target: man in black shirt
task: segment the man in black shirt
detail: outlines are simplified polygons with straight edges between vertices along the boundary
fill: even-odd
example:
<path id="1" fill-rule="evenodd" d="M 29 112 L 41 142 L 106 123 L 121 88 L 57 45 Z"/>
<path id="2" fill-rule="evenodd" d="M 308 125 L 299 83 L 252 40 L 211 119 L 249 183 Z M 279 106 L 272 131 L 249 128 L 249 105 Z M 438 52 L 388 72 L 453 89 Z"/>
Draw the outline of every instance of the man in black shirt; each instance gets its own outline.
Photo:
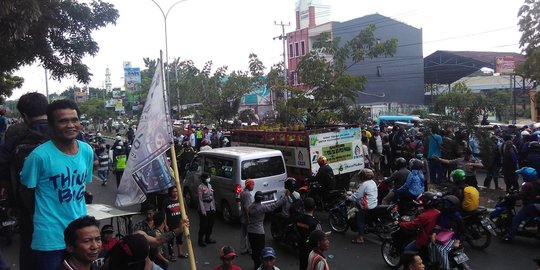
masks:
<path id="1" fill-rule="evenodd" d="M 299 270 L 306 270 L 308 261 L 308 257 L 311 250 L 311 246 L 307 242 L 310 234 L 315 230 L 321 230 L 321 225 L 318 219 L 316 219 L 313 215 L 315 208 L 315 202 L 313 198 L 309 197 L 304 200 L 304 213 L 297 219 L 296 226 L 299 236 L 298 241 L 300 266 Z"/>

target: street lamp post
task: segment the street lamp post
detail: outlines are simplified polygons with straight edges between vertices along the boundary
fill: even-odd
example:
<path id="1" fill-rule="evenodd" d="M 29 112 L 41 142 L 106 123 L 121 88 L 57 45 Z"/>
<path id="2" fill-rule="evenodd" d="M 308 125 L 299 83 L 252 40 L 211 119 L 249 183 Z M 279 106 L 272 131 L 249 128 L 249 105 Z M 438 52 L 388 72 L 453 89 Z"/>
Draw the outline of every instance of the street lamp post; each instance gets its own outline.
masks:
<path id="1" fill-rule="evenodd" d="M 164 12 L 164 11 L 161 7 L 155 0 L 151 0 L 159 9 L 161 11 L 164 21 L 165 42 L 165 53 L 167 65 L 169 60 L 168 53 L 168 37 L 167 24 L 167 20 L 169 13 L 173 7 L 182 2 L 188 1 L 187 0 L 183 0 L 177 1 L 172 5 L 170 6 L 166 12 Z M 177 111 L 179 111 L 180 107 L 179 87 L 178 86 L 176 90 L 177 98 Z M 164 74 L 166 74 L 166 85 L 168 90 L 169 88 L 169 76 L 168 71 Z"/>

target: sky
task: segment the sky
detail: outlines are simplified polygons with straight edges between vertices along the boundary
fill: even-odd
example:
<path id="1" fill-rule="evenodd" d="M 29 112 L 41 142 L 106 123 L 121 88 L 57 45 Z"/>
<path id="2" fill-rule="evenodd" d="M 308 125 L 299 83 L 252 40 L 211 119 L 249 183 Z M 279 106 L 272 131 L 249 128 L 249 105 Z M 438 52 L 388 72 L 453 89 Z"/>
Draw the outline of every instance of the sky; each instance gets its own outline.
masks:
<path id="1" fill-rule="evenodd" d="M 182 60 L 191 59 L 199 69 L 208 61 L 213 61 L 213 67 L 228 66 L 228 71 L 239 70 L 248 70 L 248 55 L 254 52 L 268 69 L 283 59 L 281 41 L 272 38 L 281 35 L 282 28 L 274 23 L 291 24 L 285 27 L 285 32 L 295 31 L 295 0 L 186 0 L 172 7 L 167 18 L 169 59 L 178 57 Z M 322 0 L 331 6 L 330 20 L 342 22 L 375 13 L 389 17 L 423 30 L 423 53 L 425 57 L 438 50 L 452 50 L 520 52 L 519 43 L 520 36 L 517 13 L 524 1 L 520 0 Z M 159 58 L 159 51 L 165 49 L 164 19 L 158 7 L 150 0 L 103 0 L 114 5 L 119 11 L 120 16 L 115 25 L 110 25 L 94 32 L 93 37 L 101 49 L 95 57 L 86 57 L 84 61 L 93 75 L 90 87 L 104 87 L 106 67 L 110 67 L 112 87 L 121 87 L 123 83 L 123 61 L 130 61 L 133 67 L 144 69 L 143 57 Z M 45 75 L 43 67 L 35 63 L 14 73 L 25 78 L 23 87 L 15 90 L 10 99 L 16 99 L 25 93 L 37 91 L 45 94 Z M 69 76 L 59 81 L 49 79 L 49 93 L 59 93 L 71 86 L 82 86 Z M 178 0 L 155 0 L 165 12 Z"/>

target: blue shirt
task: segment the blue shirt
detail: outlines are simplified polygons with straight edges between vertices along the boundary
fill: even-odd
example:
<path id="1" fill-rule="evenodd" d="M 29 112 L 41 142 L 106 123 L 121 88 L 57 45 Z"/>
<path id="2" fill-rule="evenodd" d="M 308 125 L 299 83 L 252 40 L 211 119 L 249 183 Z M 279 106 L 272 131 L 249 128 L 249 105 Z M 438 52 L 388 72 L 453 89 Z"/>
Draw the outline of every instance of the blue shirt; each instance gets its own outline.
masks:
<path id="1" fill-rule="evenodd" d="M 437 134 L 433 134 L 429 136 L 429 143 L 428 154 L 428 158 L 432 158 L 434 156 L 440 157 L 442 156 L 441 151 L 440 145 L 441 145 L 443 141 L 441 136 Z"/>
<path id="2" fill-rule="evenodd" d="M 34 229 L 31 246 L 33 250 L 48 251 L 65 249 L 64 236 L 64 231 L 69 223 L 87 213 L 84 195 L 85 193 L 86 182 L 92 182 L 93 152 L 89 144 L 77 140 L 79 148 L 76 155 L 68 155 L 62 152 L 54 145 L 51 140 L 35 148 L 27 158 L 21 172 L 21 183 L 29 188 L 35 188 L 35 200 Z"/>

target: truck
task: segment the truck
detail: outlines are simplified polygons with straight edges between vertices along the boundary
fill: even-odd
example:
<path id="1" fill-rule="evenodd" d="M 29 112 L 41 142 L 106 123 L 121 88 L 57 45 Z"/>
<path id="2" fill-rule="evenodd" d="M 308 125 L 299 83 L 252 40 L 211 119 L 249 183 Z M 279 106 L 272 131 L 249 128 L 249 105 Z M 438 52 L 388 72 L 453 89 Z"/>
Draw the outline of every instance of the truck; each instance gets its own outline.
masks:
<path id="1" fill-rule="evenodd" d="M 303 127 L 287 128 L 247 127 L 250 129 L 236 129 L 231 132 L 231 146 L 251 146 L 281 150 L 285 160 L 288 176 L 304 182 L 316 174 L 319 168 L 317 161 L 318 157 L 322 155 L 327 158 L 336 178 L 337 188 L 344 188 L 348 189 L 349 182 L 353 174 L 364 168 L 364 158 L 361 139 L 361 129 L 358 127 L 341 126 L 337 127 L 313 128 L 304 129 Z"/>

